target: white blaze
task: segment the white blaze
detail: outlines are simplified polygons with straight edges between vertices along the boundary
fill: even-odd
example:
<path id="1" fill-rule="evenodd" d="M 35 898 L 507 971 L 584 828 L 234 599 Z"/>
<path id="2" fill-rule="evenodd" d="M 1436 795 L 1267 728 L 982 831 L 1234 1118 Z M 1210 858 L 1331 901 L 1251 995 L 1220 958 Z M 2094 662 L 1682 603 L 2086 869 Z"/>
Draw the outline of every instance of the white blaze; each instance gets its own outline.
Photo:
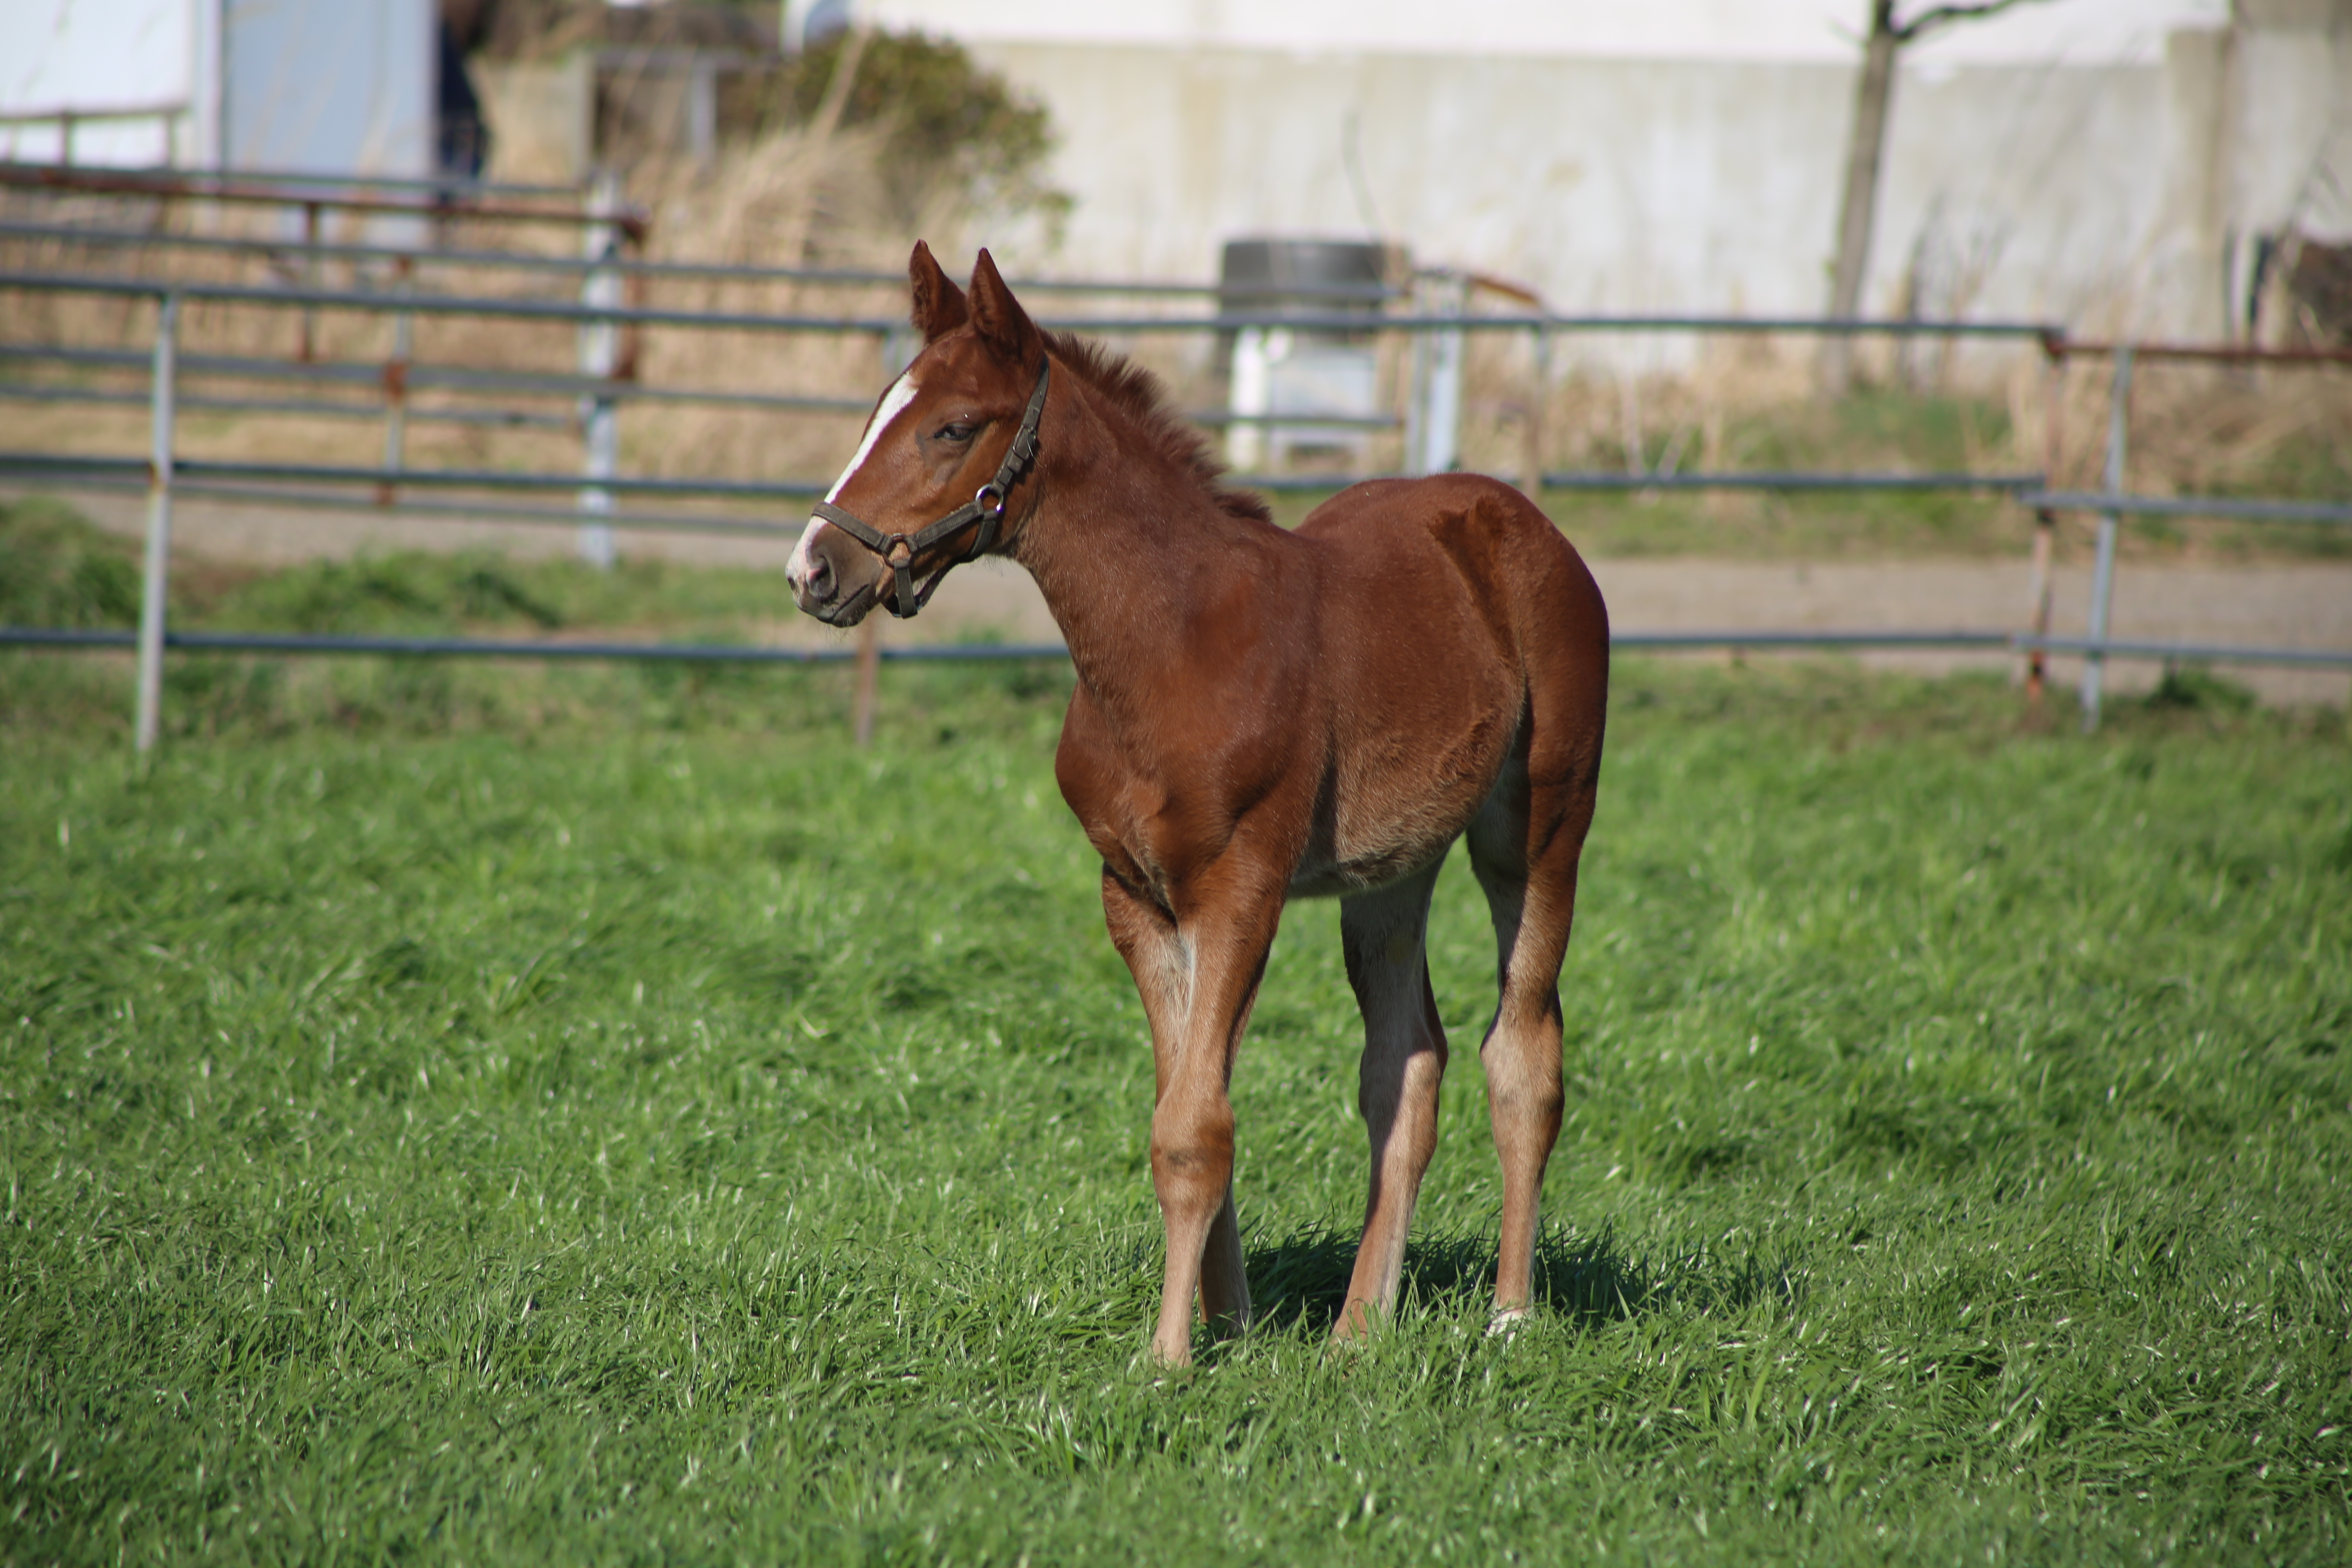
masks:
<path id="1" fill-rule="evenodd" d="M 824 499 L 828 502 L 835 502 L 848 482 L 871 454 L 888 426 L 913 400 L 918 390 L 910 372 L 903 373 L 888 390 L 866 427 L 858 448 Z M 811 517 L 787 566 L 787 579 L 796 584 L 805 579 L 812 567 L 811 548 L 820 531 L 828 526 L 822 518 Z"/>
<path id="2" fill-rule="evenodd" d="M 850 479 L 869 456 L 888 426 L 914 399 L 918 389 L 908 371 L 901 374 L 886 395 L 867 427 L 858 448 L 824 498 L 828 502 L 835 501 Z"/>

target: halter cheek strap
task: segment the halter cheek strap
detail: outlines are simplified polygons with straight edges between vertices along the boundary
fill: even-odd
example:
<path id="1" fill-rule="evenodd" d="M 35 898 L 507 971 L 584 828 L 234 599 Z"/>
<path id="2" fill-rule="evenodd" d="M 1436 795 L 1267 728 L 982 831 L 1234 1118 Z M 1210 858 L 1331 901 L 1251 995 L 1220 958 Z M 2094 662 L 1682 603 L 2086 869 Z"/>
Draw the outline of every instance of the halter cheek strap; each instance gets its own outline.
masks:
<path id="1" fill-rule="evenodd" d="M 976 491 L 972 500 L 912 533 L 886 533 L 827 500 L 815 503 L 813 512 L 882 559 L 895 575 L 894 591 L 888 608 L 895 617 L 910 618 L 919 612 L 953 566 L 979 558 L 993 545 L 1010 490 L 1034 464 L 1037 450 L 1037 434 L 1047 394 L 1051 360 L 1044 363 L 1020 424 L 994 477 Z M 969 551 L 943 564 L 918 589 L 911 564 L 916 556 L 977 521 L 981 526 Z"/>

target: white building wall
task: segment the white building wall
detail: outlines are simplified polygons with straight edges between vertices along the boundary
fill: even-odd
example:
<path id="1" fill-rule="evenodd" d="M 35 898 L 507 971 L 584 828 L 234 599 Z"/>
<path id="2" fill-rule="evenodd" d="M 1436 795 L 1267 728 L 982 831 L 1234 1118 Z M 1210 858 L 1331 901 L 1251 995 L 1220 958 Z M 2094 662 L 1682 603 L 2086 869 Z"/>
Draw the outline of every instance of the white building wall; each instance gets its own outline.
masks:
<path id="1" fill-rule="evenodd" d="M 1112 43 L 1174 48 L 1220 47 L 1311 54 L 1319 51 L 1838 63 L 1851 61 L 1866 27 L 1870 0 L 856 0 L 856 15 L 883 26 L 924 30 L 969 42 Z M 2231 0 L 2044 0 L 1935 32 L 1916 48 L 1916 58 L 1938 64 L 2148 64 L 2160 59 L 2167 33 L 2183 27 L 2216 27 L 2229 21 Z M 2253 0 L 2272 8 L 2328 4 L 2328 0 Z M 817 0 L 785 0 L 787 16 L 805 15 Z M 1906 0 L 1904 15 L 1915 15 L 1927 0 Z"/>
<path id="2" fill-rule="evenodd" d="M 1074 276 L 1205 278 L 1225 238 L 1264 233 L 1401 239 L 1421 261 L 1475 268 L 1530 283 L 1559 310 L 1811 314 L 1822 310 L 1855 81 L 1853 63 L 1276 50 L 975 40 L 974 55 L 1049 106 L 1062 136 L 1053 177 L 1077 198 L 1059 252 L 1014 259 Z M 2309 26 L 2177 34 L 2153 60 L 2087 65 L 1911 60 L 1900 71 L 1865 302 L 1868 312 L 2063 321 L 2105 330 L 2211 336 L 2241 310 L 2253 237 L 2291 225 L 2326 237 L 2352 231 L 2352 29 Z"/>
<path id="3" fill-rule="evenodd" d="M 1851 68 L 1825 64 L 1366 55 L 1301 58 L 1270 52 L 983 43 L 974 53 L 1050 106 L 1063 136 L 1053 174 L 1077 200 L 1054 268 L 1074 275 L 1208 277 L 1224 238 L 1251 232 L 1401 237 L 1422 261 L 1474 267 L 1531 283 L 1559 310 L 1816 313 L 1822 306 L 1853 81 Z M 2168 104 L 2162 67 L 1907 70 L 1900 86 L 1867 301 L 1874 311 L 1897 308 L 1916 249 L 1943 294 L 1922 303 L 1984 315 L 2075 314 L 2102 300 L 2147 293 L 2147 247 L 2166 213 Z"/>
<path id="4" fill-rule="evenodd" d="M 1049 106 L 1064 136 L 1055 176 L 1077 199 L 1060 253 L 1018 258 L 1069 274 L 1204 276 L 1227 237 L 1270 232 L 1402 238 L 1422 258 L 1517 276 L 1564 310 L 1815 313 L 1823 307 L 1865 0 L 860 0 L 866 20 L 951 35 Z M 2340 193 L 2352 189 L 2352 0 L 2054 0 L 1946 28 L 1905 52 L 1865 300 L 1869 310 L 2060 319 L 2107 328 L 2204 335 L 2224 329 L 2258 233 L 2352 231 Z"/>

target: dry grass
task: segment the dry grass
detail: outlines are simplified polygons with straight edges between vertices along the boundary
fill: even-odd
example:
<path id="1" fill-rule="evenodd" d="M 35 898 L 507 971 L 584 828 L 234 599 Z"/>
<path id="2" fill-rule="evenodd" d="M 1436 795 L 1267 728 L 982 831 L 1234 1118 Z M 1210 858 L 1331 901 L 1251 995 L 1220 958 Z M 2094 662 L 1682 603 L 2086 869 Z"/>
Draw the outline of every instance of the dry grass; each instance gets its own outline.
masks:
<path id="1" fill-rule="evenodd" d="M 878 264 L 887 251 L 858 196 L 875 150 L 871 135 L 846 132 L 814 148 L 798 134 L 779 134 L 702 170 L 662 164 L 640 169 L 631 196 L 655 213 L 649 258 L 774 265 L 796 256 L 835 266 Z M 882 368 L 871 336 L 647 329 L 638 336 L 638 372 L 646 384 L 862 398 L 876 389 Z M 656 474 L 777 478 L 821 472 L 855 432 L 855 416 L 777 416 L 699 407 L 629 405 L 623 419 L 625 468 Z M 119 272 L 203 281 L 299 285 L 310 280 L 295 249 L 266 255 L 0 242 L 0 267 L 22 270 Z M 371 419 L 286 417 L 220 418 L 192 412 L 182 425 L 184 456 L 354 463 L 380 461 L 383 429 Z M 426 315 L 415 319 L 413 359 L 432 365 L 566 373 L 578 367 L 577 331 L 569 325 Z M 888 289 L 651 278 L 634 300 L 653 308 L 889 318 L 903 311 L 903 295 Z M 85 296 L 0 295 L 0 341 L 146 351 L 152 342 L 152 306 Z M 410 426 L 405 456 L 412 466 L 565 469 L 579 461 L 572 431 L 418 422 Z M 10 447 L 61 452 L 135 452 L 144 448 L 144 409 L 66 403 L 9 407 Z M 277 307 L 200 302 L 183 314 L 182 353 L 296 359 L 303 332 L 302 312 Z M 147 203 L 32 200 L 18 196 L 0 206 L 13 219 L 277 237 L 277 215 L 163 212 Z M 561 275 L 438 265 L 426 270 L 425 289 L 457 296 L 567 300 L 577 287 Z M 381 363 L 393 355 L 393 318 L 374 312 L 320 310 L 310 321 L 316 359 Z M 571 228 L 458 221 L 443 234 L 446 247 L 566 254 L 577 242 Z M 395 286 L 389 263 L 327 261 L 315 277 L 323 288 L 377 292 Z M 144 386 L 143 371 L 85 373 L 79 384 L 128 391 Z M 569 416 L 566 400 L 501 395 L 495 401 L 545 416 Z M 238 383 L 236 396 L 298 398 L 300 383 Z M 450 394 L 421 390 L 412 405 L 421 413 L 461 405 Z M 365 239 L 358 226 L 329 222 L 329 239 Z M 351 386 L 327 395 L 363 402 L 373 388 Z"/>

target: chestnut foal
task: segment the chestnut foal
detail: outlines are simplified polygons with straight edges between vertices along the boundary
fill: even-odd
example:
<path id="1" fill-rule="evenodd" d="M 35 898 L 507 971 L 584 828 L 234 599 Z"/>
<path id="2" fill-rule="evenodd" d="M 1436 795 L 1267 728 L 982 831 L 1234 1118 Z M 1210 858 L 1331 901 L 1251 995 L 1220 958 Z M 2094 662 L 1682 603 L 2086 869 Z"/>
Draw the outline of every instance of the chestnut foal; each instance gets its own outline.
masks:
<path id="1" fill-rule="evenodd" d="M 1601 758 L 1608 667 L 1607 611 L 1581 559 L 1535 506 L 1506 485 L 1469 474 L 1357 484 L 1286 532 L 1255 498 L 1222 489 L 1202 440 L 1170 411 L 1153 377 L 1092 344 L 1035 327 L 982 250 L 967 297 L 919 243 L 910 260 L 914 321 L 925 347 L 877 405 L 855 456 L 809 523 L 788 568 L 798 606 L 834 626 L 852 626 L 877 604 L 911 616 L 952 565 L 993 551 L 1033 574 L 1065 636 L 1077 675 L 1055 763 L 1061 790 L 1101 858 L 1105 916 L 1149 1015 L 1157 1073 L 1150 1157 L 1168 1239 L 1162 1299 L 1151 1348 L 1163 1363 L 1190 1362 L 1195 1297 L 1218 1330 L 1245 1326 L 1252 1310 L 1232 1191 L 1234 1125 L 1228 1080 L 1286 899 L 1339 896 L 1346 966 L 1366 1025 L 1359 1100 L 1371 1143 L 1370 1195 L 1337 1339 L 1363 1334 L 1393 1307 L 1414 1196 L 1433 1152 L 1446 1045 L 1428 977 L 1423 942 L 1432 889 L 1447 848 L 1465 834 L 1499 942 L 1500 1001 L 1481 1051 L 1505 1186 L 1495 1312 L 1499 1323 L 1528 1310 L 1541 1181 L 1561 1118 L 1559 972 Z"/>

